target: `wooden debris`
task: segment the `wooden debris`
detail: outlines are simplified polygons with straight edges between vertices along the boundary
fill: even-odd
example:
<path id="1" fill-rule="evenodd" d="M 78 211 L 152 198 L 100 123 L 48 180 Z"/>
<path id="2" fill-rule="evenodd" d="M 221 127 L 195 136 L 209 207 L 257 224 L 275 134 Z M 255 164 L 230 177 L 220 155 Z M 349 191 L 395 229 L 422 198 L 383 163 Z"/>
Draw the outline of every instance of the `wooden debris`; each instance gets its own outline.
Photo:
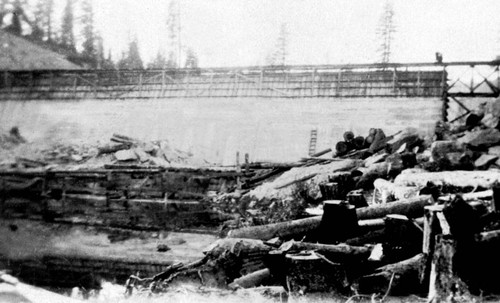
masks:
<path id="1" fill-rule="evenodd" d="M 418 294 L 422 292 L 422 285 L 420 284 L 419 275 L 425 259 L 424 254 L 418 254 L 413 257 L 402 261 L 377 268 L 373 274 L 366 275 L 360 278 L 358 282 L 358 290 L 360 293 L 369 294 L 377 293 L 386 294 L 393 296 L 405 296 L 416 293 Z"/>
<path id="2" fill-rule="evenodd" d="M 316 243 L 300 242 L 292 240 L 284 243 L 280 246 L 279 250 L 286 253 L 306 251 L 314 251 L 326 256 L 331 260 L 337 262 L 343 262 L 354 259 L 359 260 L 366 260 L 371 252 L 371 248 L 362 246 L 353 246 L 345 244 L 341 244 L 333 245 Z"/>
<path id="3" fill-rule="evenodd" d="M 487 189 L 492 187 L 495 182 L 500 182 L 500 174 L 495 171 L 443 171 L 441 172 L 426 172 L 404 173 L 401 174 L 396 177 L 394 182 L 396 185 L 409 186 L 424 187 L 429 183 L 442 187 L 444 186 L 462 189 L 471 188 L 478 188 Z"/>
<path id="4" fill-rule="evenodd" d="M 341 264 L 332 262 L 320 254 L 313 252 L 306 252 L 298 254 L 286 254 L 287 269 L 286 280 L 288 291 L 297 294 L 303 294 L 313 292 L 331 292 L 339 294 L 346 294 L 349 290 L 349 283 L 346 274 L 345 269 Z"/>
<path id="5" fill-rule="evenodd" d="M 243 276 L 234 280 L 233 282 L 229 284 L 229 288 L 235 289 L 240 287 L 243 288 L 249 288 L 261 286 L 267 284 L 271 278 L 271 274 L 269 269 L 266 268 L 259 270 Z"/>
<path id="6" fill-rule="evenodd" d="M 307 234 L 314 231 L 319 227 L 321 220 L 321 216 L 317 216 L 308 218 L 258 226 L 247 227 L 230 231 L 227 237 L 234 238 L 242 238 L 268 240 L 277 237 L 288 239 L 296 237 L 302 237 Z M 411 218 L 423 217 L 424 206 L 429 205 L 433 202 L 431 195 L 427 195 L 405 200 L 397 201 L 390 203 L 378 205 L 374 205 L 367 207 L 356 209 L 356 213 L 359 220 L 368 219 L 382 218 L 389 214 L 401 214 Z"/>

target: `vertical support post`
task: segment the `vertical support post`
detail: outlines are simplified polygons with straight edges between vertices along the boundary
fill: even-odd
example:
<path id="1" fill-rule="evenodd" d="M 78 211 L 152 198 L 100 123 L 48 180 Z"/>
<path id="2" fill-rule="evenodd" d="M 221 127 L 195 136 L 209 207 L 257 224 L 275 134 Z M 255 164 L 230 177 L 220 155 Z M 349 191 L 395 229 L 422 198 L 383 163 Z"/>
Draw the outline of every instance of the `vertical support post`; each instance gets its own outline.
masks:
<path id="1" fill-rule="evenodd" d="M 142 95 L 142 88 L 143 80 L 143 76 L 142 72 L 140 72 L 139 77 L 138 92 L 139 90 L 138 95 L 140 98 Z"/>
<path id="2" fill-rule="evenodd" d="M 249 173 L 249 154 L 247 153 L 245 153 L 245 172 L 248 173 Z"/>
<path id="3" fill-rule="evenodd" d="M 316 69 L 313 69 L 312 73 L 311 88 L 311 96 L 314 96 L 314 91 L 315 81 L 316 73 Z"/>
<path id="4" fill-rule="evenodd" d="M 262 97 L 262 88 L 263 84 L 264 70 L 262 69 L 260 73 L 259 83 L 258 90 L 258 96 L 261 97 Z"/>
<path id="5" fill-rule="evenodd" d="M 213 72 L 210 76 L 210 80 L 208 90 L 208 97 L 211 97 L 211 93 L 213 82 L 213 75 L 214 77 Z"/>
<path id="6" fill-rule="evenodd" d="M 186 82 L 184 86 L 185 92 L 185 97 L 188 97 L 189 96 L 189 92 L 190 86 L 189 88 L 190 82 L 190 78 L 189 71 L 187 71 L 185 79 L 186 79 Z"/>
<path id="7" fill-rule="evenodd" d="M 417 77 L 416 88 L 415 92 L 416 90 L 416 95 L 419 96 L 423 94 L 421 87 L 422 86 L 421 81 L 421 72 L 419 69 L 417 72 Z"/>
<path id="8" fill-rule="evenodd" d="M 340 68 L 337 74 L 337 79 L 336 90 L 336 94 L 334 95 L 338 96 L 340 95 L 341 85 L 342 74 L 342 70 Z"/>
<path id="9" fill-rule="evenodd" d="M 75 73 L 73 84 L 73 98 L 76 98 L 76 93 L 78 78 L 78 77 Z"/>
<path id="10" fill-rule="evenodd" d="M 470 88 L 470 93 L 473 94 L 474 92 L 474 67 L 476 66 L 472 65 L 470 66 L 471 68 L 471 79 L 470 86 L 469 90 Z"/>
<path id="11" fill-rule="evenodd" d="M 393 93 L 396 94 L 397 94 L 397 69 L 398 68 L 394 67 L 393 72 Z"/>
<path id="12" fill-rule="evenodd" d="M 97 72 L 95 72 L 94 75 L 94 83 L 93 88 L 94 94 L 94 98 L 97 99 L 97 95 L 98 93 L 97 89 L 99 84 L 99 76 Z"/>
<path id="13" fill-rule="evenodd" d="M 165 70 L 162 70 L 162 80 L 161 89 L 160 96 L 163 97 L 164 95 L 165 89 L 165 85 L 166 79 Z"/>
<path id="14" fill-rule="evenodd" d="M 443 65 L 443 68 L 441 80 L 441 94 L 443 103 L 442 108 L 442 120 L 445 122 L 449 121 L 448 120 L 447 116 L 448 102 L 449 102 L 448 97 L 448 88 L 446 83 L 447 79 L 446 80 L 447 76 L 446 65 Z"/>
<path id="15" fill-rule="evenodd" d="M 239 161 L 240 154 L 238 150 L 236 153 L 236 164 L 237 182 L 237 188 L 240 189 L 241 189 L 241 186 L 240 175 L 239 175 L 241 172 L 240 159 Z"/>

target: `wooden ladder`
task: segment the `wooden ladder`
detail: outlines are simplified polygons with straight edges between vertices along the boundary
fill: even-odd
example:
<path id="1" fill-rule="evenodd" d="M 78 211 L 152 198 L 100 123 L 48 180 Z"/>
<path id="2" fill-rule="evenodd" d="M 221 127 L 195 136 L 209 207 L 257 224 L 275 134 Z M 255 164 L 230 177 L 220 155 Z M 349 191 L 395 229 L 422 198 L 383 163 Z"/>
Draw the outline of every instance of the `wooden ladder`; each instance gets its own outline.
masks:
<path id="1" fill-rule="evenodd" d="M 312 156 L 316 152 L 317 134 L 317 129 L 312 129 L 310 134 L 309 151 L 309 156 Z"/>

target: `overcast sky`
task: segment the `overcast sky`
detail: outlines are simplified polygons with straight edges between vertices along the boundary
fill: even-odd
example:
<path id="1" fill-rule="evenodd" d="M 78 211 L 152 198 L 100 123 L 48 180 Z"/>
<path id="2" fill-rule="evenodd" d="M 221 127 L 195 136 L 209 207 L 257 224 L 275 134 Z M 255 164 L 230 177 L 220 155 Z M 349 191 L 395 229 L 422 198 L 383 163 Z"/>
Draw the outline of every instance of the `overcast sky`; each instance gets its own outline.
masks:
<path id="1" fill-rule="evenodd" d="M 375 32 L 385 1 L 362 0 L 180 0 L 183 47 L 190 47 L 198 54 L 200 66 L 236 66 L 265 64 L 265 58 L 274 48 L 281 23 L 287 23 L 289 32 L 289 53 L 287 64 L 324 64 L 377 62 L 376 50 L 380 44 L 376 38 Z M 393 0 L 397 30 L 393 46 L 392 62 L 425 62 L 434 61 L 436 51 L 443 53 L 444 61 L 491 60 L 500 54 L 500 0 Z M 138 37 L 141 52 L 144 61 L 150 61 L 160 48 L 168 52 L 165 26 L 168 0 L 95 0 L 97 26 L 104 38 L 106 48 L 112 48 L 115 57 L 126 47 L 129 33 Z"/>

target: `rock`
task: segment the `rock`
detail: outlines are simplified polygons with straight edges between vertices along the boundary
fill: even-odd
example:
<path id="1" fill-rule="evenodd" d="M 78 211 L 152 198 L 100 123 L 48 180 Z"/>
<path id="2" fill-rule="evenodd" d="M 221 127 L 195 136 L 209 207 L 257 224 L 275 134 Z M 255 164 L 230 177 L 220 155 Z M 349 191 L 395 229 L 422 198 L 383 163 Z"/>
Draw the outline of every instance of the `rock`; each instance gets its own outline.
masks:
<path id="1" fill-rule="evenodd" d="M 498 159 L 498 156 L 496 155 L 483 154 L 474 162 L 474 166 L 477 168 L 483 168 L 487 166 L 493 162 L 497 159 Z"/>
<path id="2" fill-rule="evenodd" d="M 157 247 L 157 251 L 160 252 L 165 252 L 169 250 L 170 250 L 170 246 L 169 248 L 166 244 L 158 244 Z"/>
<path id="3" fill-rule="evenodd" d="M 137 158 L 135 151 L 130 149 L 131 150 L 121 150 L 114 153 L 115 158 L 119 161 L 127 161 L 136 160 Z"/>
<path id="4" fill-rule="evenodd" d="M 436 141 L 431 144 L 430 152 L 431 150 L 431 159 L 436 162 L 441 160 L 444 158 L 449 158 L 448 155 L 450 153 L 463 153 L 465 150 L 464 145 L 455 141 Z"/>
<path id="5" fill-rule="evenodd" d="M 156 149 L 160 148 L 152 143 L 148 142 L 147 143 L 146 142 L 142 148 L 144 151 L 144 152 L 152 154 L 150 153 L 153 153 Z"/>
<path id="6" fill-rule="evenodd" d="M 466 132 L 465 135 L 457 140 L 458 142 L 474 147 L 488 147 L 493 146 L 500 142 L 500 131 L 496 129 L 483 129 L 485 130 L 480 130 L 472 132 Z"/>
<path id="7" fill-rule="evenodd" d="M 76 161 L 74 162 L 79 162 L 83 160 L 83 157 L 81 155 L 77 155 L 73 154 L 75 155 L 71 155 L 71 160 Z"/>
<path id="8" fill-rule="evenodd" d="M 134 151 L 137 157 L 139 158 L 140 162 L 144 162 L 148 161 L 150 157 L 149 156 L 142 148 L 135 148 Z"/>
<path id="9" fill-rule="evenodd" d="M 500 145 L 498 146 L 493 146 L 488 149 L 488 154 L 493 155 L 495 155 L 500 156 Z"/>

